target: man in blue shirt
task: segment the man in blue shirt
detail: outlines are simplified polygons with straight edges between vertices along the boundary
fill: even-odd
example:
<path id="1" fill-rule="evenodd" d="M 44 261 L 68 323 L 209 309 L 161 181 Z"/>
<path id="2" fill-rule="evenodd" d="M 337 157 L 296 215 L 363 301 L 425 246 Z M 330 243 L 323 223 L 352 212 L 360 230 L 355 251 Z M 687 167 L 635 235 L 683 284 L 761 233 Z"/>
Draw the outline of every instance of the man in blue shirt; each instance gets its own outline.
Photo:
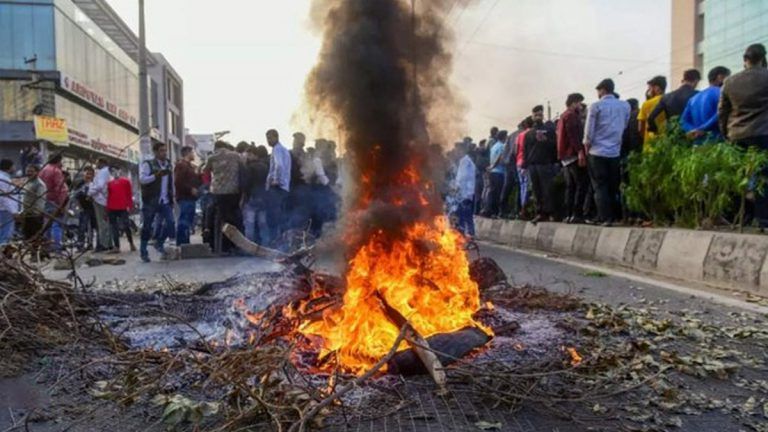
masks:
<path id="1" fill-rule="evenodd" d="M 726 78 L 730 76 L 731 72 L 728 68 L 721 66 L 717 66 L 710 71 L 708 75 L 710 86 L 706 89 L 693 96 L 688 102 L 680 120 L 683 129 L 691 140 L 696 144 L 701 144 L 708 140 L 719 141 L 723 139 L 718 123 L 718 105 L 722 86 Z"/>
<path id="2" fill-rule="evenodd" d="M 490 217 L 495 217 L 499 216 L 500 208 L 500 202 L 501 194 L 504 182 L 504 177 L 506 169 L 504 165 L 503 156 L 506 140 L 509 133 L 505 130 L 497 133 L 495 140 L 490 148 L 490 152 L 489 181 L 489 192 L 488 192 L 485 216 Z"/>
<path id="3" fill-rule="evenodd" d="M 615 83 L 610 79 L 604 79 L 596 88 L 600 100 L 592 104 L 589 109 L 585 131 L 584 144 L 588 153 L 588 168 L 594 192 L 594 196 L 598 211 L 598 222 L 608 226 L 620 218 L 619 186 L 620 182 L 620 157 L 623 134 L 628 125 L 631 110 L 629 104 L 616 98 L 615 93 Z"/>

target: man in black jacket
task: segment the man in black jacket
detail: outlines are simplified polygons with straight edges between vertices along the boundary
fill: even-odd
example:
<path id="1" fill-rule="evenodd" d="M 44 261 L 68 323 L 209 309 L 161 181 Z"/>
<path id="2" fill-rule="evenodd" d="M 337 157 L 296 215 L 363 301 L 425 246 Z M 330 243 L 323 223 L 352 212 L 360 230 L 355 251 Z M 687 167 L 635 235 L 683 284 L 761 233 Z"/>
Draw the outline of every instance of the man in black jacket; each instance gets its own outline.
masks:
<path id="1" fill-rule="evenodd" d="M 534 124 L 530 131 L 526 134 L 524 146 L 524 167 L 528 169 L 534 196 L 536 200 L 536 216 L 531 222 L 548 221 L 554 210 L 552 199 L 552 187 L 553 181 L 558 172 L 557 161 L 557 152 L 556 133 L 551 123 L 544 123 L 543 106 L 539 105 L 532 109 L 532 117 Z"/>
<path id="2" fill-rule="evenodd" d="M 696 88 L 701 79 L 701 75 L 699 71 L 695 69 L 685 70 L 681 86 L 676 90 L 663 96 L 659 103 L 651 113 L 647 121 L 647 127 L 650 132 L 657 133 L 663 133 L 666 131 L 658 131 L 656 123 L 656 119 L 662 112 L 666 114 L 666 119 L 669 120 L 673 117 L 678 117 L 682 115 L 689 100 L 692 97 L 698 92 Z"/>

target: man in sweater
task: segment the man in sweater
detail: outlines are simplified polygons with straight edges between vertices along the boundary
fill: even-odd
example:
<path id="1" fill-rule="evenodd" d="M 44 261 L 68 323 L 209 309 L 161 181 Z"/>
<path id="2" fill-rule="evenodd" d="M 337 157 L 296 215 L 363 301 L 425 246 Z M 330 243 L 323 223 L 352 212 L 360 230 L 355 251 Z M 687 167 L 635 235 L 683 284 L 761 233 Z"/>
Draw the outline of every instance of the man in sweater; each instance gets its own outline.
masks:
<path id="1" fill-rule="evenodd" d="M 558 159 L 563 167 L 563 171 L 566 185 L 565 204 L 566 223 L 582 223 L 584 202 L 587 190 L 588 174 L 586 168 L 586 156 L 583 145 L 584 125 L 582 121 L 581 108 L 584 97 L 578 93 L 568 95 L 566 102 L 566 110 L 561 116 L 557 128 L 557 147 Z"/>
<path id="2" fill-rule="evenodd" d="M 620 179 L 620 159 L 623 134 L 629 122 L 630 116 L 630 107 L 628 103 L 615 98 L 615 83 L 610 79 L 604 79 L 596 88 L 600 100 L 590 105 L 585 130 L 584 145 L 588 154 L 588 167 L 598 213 L 598 222 L 608 227 L 620 217 L 619 191 Z"/>
<path id="3" fill-rule="evenodd" d="M 107 204 L 108 217 L 111 230 L 112 241 L 113 247 L 110 253 L 119 253 L 120 249 L 120 237 L 121 233 L 125 233 L 132 253 L 136 251 L 130 227 L 129 216 L 134 207 L 132 185 L 127 172 L 124 170 L 119 170 L 115 169 L 116 174 L 115 178 L 108 183 Z"/>
<path id="4" fill-rule="evenodd" d="M 726 78 L 730 77 L 731 71 L 727 68 L 722 66 L 718 66 L 709 71 L 708 78 L 710 86 L 692 97 L 688 102 L 686 108 L 681 117 L 681 125 L 687 136 L 697 144 L 703 144 L 706 140 L 719 141 L 723 139 L 719 129 L 718 118 L 718 106 L 720 98 L 721 89 Z"/>
<path id="5" fill-rule="evenodd" d="M 156 238 L 155 248 L 163 259 L 165 255 L 164 243 L 168 235 L 167 227 L 173 226 L 173 212 L 172 208 L 174 196 L 170 162 L 167 158 L 167 146 L 162 143 L 154 143 L 153 148 L 154 157 L 141 163 L 139 173 L 139 180 L 141 184 L 142 202 L 142 225 L 140 241 L 140 255 L 142 262 L 148 263 L 150 260 L 147 248 L 152 234 L 153 223 L 156 217 L 160 218 L 161 229 Z"/>
<path id="6" fill-rule="evenodd" d="M 176 164 L 174 168 L 174 184 L 179 211 L 176 236 L 176 245 L 190 244 L 190 231 L 193 226 L 198 195 L 198 189 L 201 184 L 201 179 L 194 164 L 194 152 L 192 148 L 188 146 L 184 146 L 181 150 L 181 158 Z"/>
<path id="7" fill-rule="evenodd" d="M 62 234 L 61 216 L 65 210 L 68 199 L 69 189 L 65 181 L 65 177 L 62 168 L 62 155 L 58 153 L 50 157 L 49 161 L 39 174 L 39 178 L 43 181 L 47 189 L 46 215 L 53 218 L 48 235 L 54 250 L 61 250 Z"/>
<path id="8" fill-rule="evenodd" d="M 24 240 L 29 243 L 33 248 L 37 249 L 44 224 L 44 218 L 46 198 L 46 189 L 45 185 L 39 178 L 40 166 L 31 163 L 26 166 L 27 179 L 24 184 L 23 188 L 22 209 L 21 214 L 22 232 Z"/>
<path id="9" fill-rule="evenodd" d="M 524 149 L 524 166 L 528 171 L 536 204 L 536 216 L 530 221 L 535 224 L 540 221 L 548 221 L 554 212 L 554 204 L 552 200 L 552 187 L 553 181 L 558 172 L 557 161 L 557 151 L 556 132 L 551 124 L 544 123 L 544 106 L 538 105 L 532 109 L 533 127 L 525 134 Z"/>
<path id="10" fill-rule="evenodd" d="M 241 190 L 241 182 L 243 158 L 237 153 L 229 148 L 229 144 L 218 140 L 214 145 L 214 154 L 209 157 L 205 168 L 210 170 L 212 175 L 211 192 L 214 198 L 215 213 L 214 220 L 219 222 L 214 227 L 214 252 L 235 253 L 235 245 L 228 239 L 221 235 L 221 229 L 225 223 L 235 226 L 238 230 L 242 230 L 242 213 L 240 208 Z"/>

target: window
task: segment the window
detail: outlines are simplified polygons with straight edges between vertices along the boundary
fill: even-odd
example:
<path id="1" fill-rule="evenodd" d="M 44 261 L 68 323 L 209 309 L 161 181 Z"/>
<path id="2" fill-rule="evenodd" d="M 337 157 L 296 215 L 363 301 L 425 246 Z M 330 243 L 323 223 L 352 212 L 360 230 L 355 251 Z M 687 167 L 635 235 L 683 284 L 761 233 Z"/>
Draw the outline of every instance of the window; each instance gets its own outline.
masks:
<path id="1" fill-rule="evenodd" d="M 0 8 L 0 68 L 11 69 L 21 69 L 56 70 L 54 40 L 53 7 L 49 5 L 15 4 L 1 3 Z M 36 58 L 36 61 L 26 62 L 25 59 L 31 60 Z"/>

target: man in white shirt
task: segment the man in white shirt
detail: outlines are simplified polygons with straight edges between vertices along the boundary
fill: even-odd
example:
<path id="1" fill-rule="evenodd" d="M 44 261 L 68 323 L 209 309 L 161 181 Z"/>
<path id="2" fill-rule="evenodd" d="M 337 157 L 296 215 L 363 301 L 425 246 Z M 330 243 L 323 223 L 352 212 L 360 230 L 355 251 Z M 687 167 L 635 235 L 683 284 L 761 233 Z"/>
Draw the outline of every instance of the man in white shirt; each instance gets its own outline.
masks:
<path id="1" fill-rule="evenodd" d="M 291 167 L 291 157 L 290 153 L 279 141 L 279 133 L 274 129 L 270 129 L 266 134 L 268 145 L 272 148 L 266 185 L 267 193 L 267 210 L 266 214 L 267 222 L 267 245 L 277 240 L 282 233 L 287 223 L 286 202 L 290 189 Z"/>
<path id="2" fill-rule="evenodd" d="M 453 187 L 456 192 L 457 198 L 459 202 L 456 212 L 458 219 L 458 229 L 466 236 L 471 238 L 475 236 L 474 219 L 473 221 L 476 177 L 476 167 L 474 163 L 468 155 L 469 147 L 466 141 L 458 144 L 457 149 L 462 157 L 460 158 L 456 175 Z"/>
<path id="3" fill-rule="evenodd" d="M 94 179 L 88 191 L 88 195 L 92 198 L 97 226 L 98 239 L 98 243 L 95 252 L 103 252 L 112 249 L 112 237 L 106 209 L 107 201 L 107 186 L 111 178 L 108 163 L 105 158 L 98 158 L 97 163 L 97 167 Z"/>
<path id="4" fill-rule="evenodd" d="M 10 176 L 13 171 L 13 162 L 9 159 L 2 159 L 0 162 L 0 246 L 7 244 L 11 241 L 15 230 L 15 216 L 18 212 L 18 202 L 16 196 L 16 188 L 12 182 Z"/>

